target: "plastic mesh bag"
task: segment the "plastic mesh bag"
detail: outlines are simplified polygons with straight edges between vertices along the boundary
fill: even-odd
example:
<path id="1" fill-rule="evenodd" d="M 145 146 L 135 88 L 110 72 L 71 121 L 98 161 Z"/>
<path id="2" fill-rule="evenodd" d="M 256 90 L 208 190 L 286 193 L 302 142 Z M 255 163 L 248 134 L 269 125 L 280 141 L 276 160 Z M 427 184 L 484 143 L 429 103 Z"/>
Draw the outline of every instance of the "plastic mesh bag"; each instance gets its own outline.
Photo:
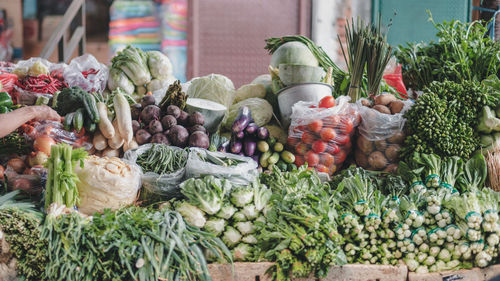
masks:
<path id="1" fill-rule="evenodd" d="M 95 57 L 89 54 L 87 54 L 74 58 L 70 63 L 64 70 L 63 75 L 64 79 L 69 87 L 78 86 L 84 90 L 90 92 L 102 92 L 106 87 L 108 76 L 108 68 L 103 64 L 99 63 Z"/>
<path id="2" fill-rule="evenodd" d="M 212 175 L 218 177 L 222 177 L 227 179 L 234 184 L 239 185 L 247 185 L 254 181 L 258 176 L 258 172 L 257 170 L 258 164 L 250 158 L 228 153 L 220 152 L 212 152 L 204 149 L 196 148 L 191 148 L 186 167 L 186 178 L 196 177 L 194 178 L 201 177 L 208 175 Z M 228 164 L 234 163 L 234 165 L 228 165 Z"/>
<path id="3" fill-rule="evenodd" d="M 399 161 L 399 150 L 405 137 L 403 130 L 405 123 L 404 113 L 410 108 L 413 103 L 412 101 L 403 101 L 404 105 L 401 111 L 396 114 L 390 114 L 382 113 L 372 108 L 363 105 L 363 99 L 356 103 L 361 116 L 361 122 L 358 129 L 355 151 L 355 160 L 358 165 L 366 169 L 372 170 L 394 172 L 397 168 L 397 164 Z"/>
<path id="4" fill-rule="evenodd" d="M 151 172 L 142 173 L 141 177 L 143 190 L 141 193 L 141 199 L 148 201 L 155 201 L 155 199 L 169 199 L 175 197 L 180 194 L 179 189 L 179 185 L 183 180 L 186 173 L 186 167 L 184 167 L 174 172 L 161 175 Z M 150 143 L 149 144 L 145 144 L 134 150 L 128 150 L 124 155 L 124 159 L 136 164 L 137 157 L 142 154 L 148 151 L 154 145 Z M 170 149 L 177 150 L 181 150 L 183 149 L 173 146 L 169 146 Z"/>
<path id="5" fill-rule="evenodd" d="M 291 123 L 287 143 L 290 149 L 294 152 L 296 158 L 295 165 L 300 166 L 307 162 L 308 166 L 313 167 L 318 171 L 331 175 L 341 167 L 351 149 L 351 137 L 354 133 L 354 128 L 359 124 L 359 114 L 356 107 L 349 103 L 350 98 L 343 96 L 337 99 L 337 105 L 331 108 L 317 108 L 317 103 L 313 102 L 297 102 L 292 108 Z"/>

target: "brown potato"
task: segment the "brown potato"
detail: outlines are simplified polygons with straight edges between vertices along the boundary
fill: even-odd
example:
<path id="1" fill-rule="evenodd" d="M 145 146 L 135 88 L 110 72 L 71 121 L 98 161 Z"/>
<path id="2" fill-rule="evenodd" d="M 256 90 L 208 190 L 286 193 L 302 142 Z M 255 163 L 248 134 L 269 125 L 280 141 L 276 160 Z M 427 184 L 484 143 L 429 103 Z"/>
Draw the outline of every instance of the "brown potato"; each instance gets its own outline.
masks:
<path id="1" fill-rule="evenodd" d="M 399 155 L 400 146 L 396 144 L 391 144 L 393 145 L 389 145 L 385 151 L 385 155 L 390 162 L 394 162 L 398 159 Z"/>
<path id="2" fill-rule="evenodd" d="M 378 140 L 380 141 L 376 141 L 374 142 L 376 149 L 376 150 L 381 151 L 385 151 L 385 150 L 387 147 L 387 142 L 384 140 Z"/>
<path id="3" fill-rule="evenodd" d="M 370 141 L 363 136 L 361 135 L 359 135 L 357 139 L 357 150 L 359 150 L 363 153 L 367 155 L 371 153 L 374 149 L 373 146 L 373 142 Z"/>
<path id="4" fill-rule="evenodd" d="M 404 140 L 406 136 L 404 132 L 400 131 L 394 134 L 386 140 L 389 142 L 395 144 L 399 144 L 403 143 Z"/>
<path id="5" fill-rule="evenodd" d="M 379 151 L 374 151 L 376 152 L 371 153 L 368 158 L 368 162 L 371 167 L 377 170 L 381 170 L 381 169 L 385 168 L 388 163 L 386 158 L 383 153 Z"/>
<path id="6" fill-rule="evenodd" d="M 403 102 L 399 100 L 394 100 L 396 101 L 392 101 L 389 105 L 390 110 L 392 114 L 395 114 L 400 113 L 404 106 L 404 104 Z"/>
<path id="7" fill-rule="evenodd" d="M 386 106 L 387 105 L 393 101 L 397 100 L 397 98 L 392 94 L 382 94 L 375 97 L 375 105 L 382 105 Z"/>
<path id="8" fill-rule="evenodd" d="M 391 114 L 391 113 L 390 109 L 386 106 L 382 105 L 376 105 L 372 108 L 374 109 L 380 112 L 380 113 L 387 114 Z"/>
<path id="9" fill-rule="evenodd" d="M 387 166 L 383 171 L 385 172 L 392 173 L 396 173 L 398 168 L 398 165 L 396 164 L 391 164 Z"/>
<path id="10" fill-rule="evenodd" d="M 369 166 L 368 162 L 368 158 L 367 155 L 366 155 L 359 150 L 356 150 L 354 156 L 355 156 L 355 160 L 357 165 L 363 167 L 363 168 L 367 168 Z"/>

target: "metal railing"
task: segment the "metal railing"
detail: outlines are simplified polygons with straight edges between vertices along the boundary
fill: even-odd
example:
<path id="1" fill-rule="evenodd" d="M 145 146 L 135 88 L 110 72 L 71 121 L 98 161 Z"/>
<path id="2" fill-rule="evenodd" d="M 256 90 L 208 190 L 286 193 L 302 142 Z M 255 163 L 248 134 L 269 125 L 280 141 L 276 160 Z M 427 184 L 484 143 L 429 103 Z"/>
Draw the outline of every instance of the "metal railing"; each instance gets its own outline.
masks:
<path id="1" fill-rule="evenodd" d="M 47 59 L 51 56 L 57 47 L 58 51 L 58 62 L 68 62 L 75 50 L 78 46 L 78 54 L 83 55 L 85 51 L 85 43 L 86 39 L 85 34 L 85 0 L 73 0 L 63 17 L 61 21 L 49 39 L 41 53 L 40 57 Z M 72 35 L 67 34 L 70 27 L 74 20 L 76 20 L 76 26 L 71 28 Z"/>

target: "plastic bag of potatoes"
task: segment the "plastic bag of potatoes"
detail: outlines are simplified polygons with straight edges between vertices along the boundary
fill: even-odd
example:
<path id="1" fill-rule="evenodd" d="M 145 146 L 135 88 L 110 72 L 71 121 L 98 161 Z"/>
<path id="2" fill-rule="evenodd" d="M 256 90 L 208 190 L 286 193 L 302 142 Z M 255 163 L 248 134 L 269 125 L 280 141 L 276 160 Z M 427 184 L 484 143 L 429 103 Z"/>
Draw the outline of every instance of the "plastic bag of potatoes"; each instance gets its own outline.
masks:
<path id="1" fill-rule="evenodd" d="M 399 159 L 399 151 L 405 138 L 405 134 L 403 130 L 405 122 L 404 114 L 411 106 L 413 102 L 408 100 L 404 101 L 400 100 L 391 94 L 382 94 L 377 96 L 373 100 L 365 99 L 360 99 L 357 103 L 362 120 L 358 128 L 356 144 L 355 145 L 355 160 L 357 165 L 369 170 L 393 172 L 397 170 Z"/>

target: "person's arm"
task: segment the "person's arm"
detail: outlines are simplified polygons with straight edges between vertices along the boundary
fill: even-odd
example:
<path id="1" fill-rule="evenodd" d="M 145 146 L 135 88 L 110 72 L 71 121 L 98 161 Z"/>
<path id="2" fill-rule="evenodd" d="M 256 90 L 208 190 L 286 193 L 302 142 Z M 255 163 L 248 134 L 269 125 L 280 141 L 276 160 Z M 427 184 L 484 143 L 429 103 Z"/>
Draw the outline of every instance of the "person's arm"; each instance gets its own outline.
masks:
<path id="1" fill-rule="evenodd" d="M 51 120 L 60 121 L 61 117 L 54 110 L 47 106 L 27 106 L 29 107 L 24 107 L 5 114 L 0 114 L 0 138 L 4 137 L 14 131 L 22 125 L 27 122 L 34 119 L 37 120 Z"/>

